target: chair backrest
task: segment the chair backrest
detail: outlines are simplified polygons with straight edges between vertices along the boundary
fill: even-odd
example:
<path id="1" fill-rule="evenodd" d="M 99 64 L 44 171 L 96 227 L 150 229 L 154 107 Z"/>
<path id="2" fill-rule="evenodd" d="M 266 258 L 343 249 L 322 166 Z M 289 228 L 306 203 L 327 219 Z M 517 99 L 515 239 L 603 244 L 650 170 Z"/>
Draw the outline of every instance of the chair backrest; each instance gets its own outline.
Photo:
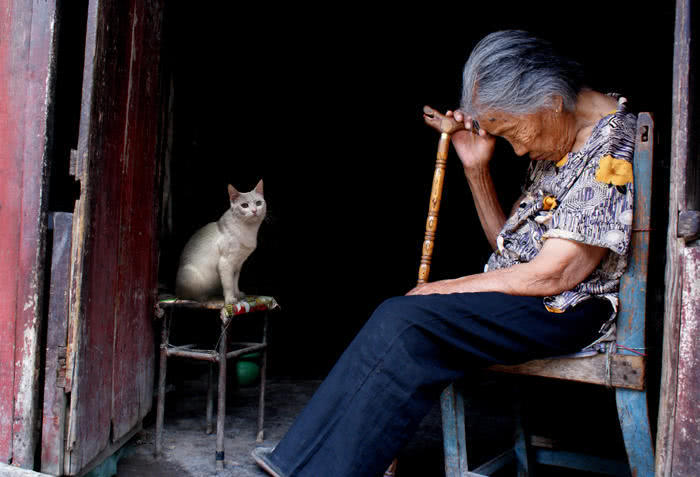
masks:
<path id="1" fill-rule="evenodd" d="M 654 131 L 653 119 L 650 113 L 643 112 L 638 114 L 635 150 L 633 163 L 634 171 L 634 214 L 628 268 L 620 282 L 620 308 L 617 319 L 617 341 L 622 347 L 618 347 L 618 354 L 634 354 L 625 348 L 639 350 L 645 347 L 645 326 L 647 291 L 647 283 L 651 221 L 652 180 Z"/>

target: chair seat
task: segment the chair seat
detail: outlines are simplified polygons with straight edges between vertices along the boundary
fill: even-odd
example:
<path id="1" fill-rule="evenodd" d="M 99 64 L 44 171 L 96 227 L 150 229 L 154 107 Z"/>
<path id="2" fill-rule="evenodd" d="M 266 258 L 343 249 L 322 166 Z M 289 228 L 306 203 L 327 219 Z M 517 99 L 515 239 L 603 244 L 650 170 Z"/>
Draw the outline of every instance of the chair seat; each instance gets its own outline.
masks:
<path id="1" fill-rule="evenodd" d="M 644 356 L 628 355 L 614 353 L 608 358 L 608 353 L 600 353 L 592 356 L 580 357 L 562 357 L 534 360 L 516 365 L 493 365 L 487 368 L 490 371 L 503 373 L 536 376 L 610 386 L 611 387 L 632 389 L 641 391 L 645 389 L 645 360 Z"/>
<path id="2" fill-rule="evenodd" d="M 279 308 L 279 304 L 274 297 L 268 296 L 248 295 L 227 307 L 227 312 L 228 316 L 234 316 L 254 312 L 271 310 Z M 211 300 L 202 302 L 191 300 L 183 300 L 171 295 L 161 295 L 156 306 L 161 309 L 174 308 L 206 309 L 215 310 L 219 310 L 225 307 L 223 299 Z"/>

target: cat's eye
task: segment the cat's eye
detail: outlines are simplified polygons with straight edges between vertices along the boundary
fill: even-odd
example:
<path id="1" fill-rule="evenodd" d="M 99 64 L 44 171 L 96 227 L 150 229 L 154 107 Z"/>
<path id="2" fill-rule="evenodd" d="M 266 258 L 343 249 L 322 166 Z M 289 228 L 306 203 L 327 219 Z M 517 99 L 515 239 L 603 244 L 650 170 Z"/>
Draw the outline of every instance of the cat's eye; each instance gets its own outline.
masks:
<path id="1" fill-rule="evenodd" d="M 257 201 L 256 204 L 256 206 L 260 206 L 262 205 L 262 201 Z"/>
<path id="2" fill-rule="evenodd" d="M 241 206 L 243 208 L 248 208 L 249 204 L 247 203 L 242 203 Z"/>

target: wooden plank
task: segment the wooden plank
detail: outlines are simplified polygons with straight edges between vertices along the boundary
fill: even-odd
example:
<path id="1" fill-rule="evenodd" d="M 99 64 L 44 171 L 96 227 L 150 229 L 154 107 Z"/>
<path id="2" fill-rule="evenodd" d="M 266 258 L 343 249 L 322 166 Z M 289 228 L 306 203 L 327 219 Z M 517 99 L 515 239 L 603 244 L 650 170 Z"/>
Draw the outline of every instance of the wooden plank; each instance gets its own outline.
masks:
<path id="1" fill-rule="evenodd" d="M 118 200 L 121 177 L 119 157 L 123 140 L 123 122 L 126 106 L 127 84 L 123 70 L 126 62 L 125 53 L 119 49 L 118 35 L 127 29 L 128 9 L 118 8 L 111 1 L 91 0 L 88 7 L 85 62 L 78 153 L 81 189 L 80 203 L 77 207 L 74 242 L 81 269 L 74 268 L 73 275 L 75 281 L 74 308 L 69 325 L 70 330 L 68 382 L 71 392 L 64 472 L 73 476 L 90 463 L 110 442 L 111 424 L 112 367 L 114 338 L 114 315 L 119 229 L 119 216 L 113 209 Z"/>
<path id="2" fill-rule="evenodd" d="M 674 476 L 686 476 L 697 475 L 700 464 L 700 402 L 698 398 L 700 394 L 700 337 L 700 284 L 697 279 L 700 274 L 700 247 L 688 247 L 684 249 L 682 268 L 683 272 L 682 283 L 682 296 L 678 352 L 679 358 L 676 410 L 674 418 L 674 442 L 672 472 Z"/>
<path id="3" fill-rule="evenodd" d="M 17 31 L 25 27 L 27 20 L 15 11 L 19 2 L 3 2 L 0 7 L 0 34 L 4 40 L 0 42 L 0 180 L 3 184 L 0 188 L 0 268 L 0 364 L 0 447 L 0 462 L 10 462 L 12 458 L 12 425 L 14 413 L 14 378 L 15 316 L 18 276 L 16 272 L 18 264 L 19 224 L 21 213 L 21 205 L 17 199 L 21 195 L 22 148 L 21 119 L 23 115 L 23 85 L 16 71 L 26 49 Z"/>
<path id="4" fill-rule="evenodd" d="M 74 240 L 80 242 L 74 249 L 78 264 L 73 273 L 75 303 L 70 325 L 69 382 L 71 398 L 65 473 L 72 475 L 81 472 L 113 444 L 134 430 L 151 407 L 154 371 L 152 316 L 156 293 L 157 223 L 156 191 L 158 187 L 159 126 L 161 121 L 160 86 L 160 29 L 162 21 L 163 0 L 136 1 L 92 0 L 88 8 L 87 42 L 77 168 L 81 184 L 81 198 L 77 208 Z"/>
<path id="5" fill-rule="evenodd" d="M 645 337 L 646 333 L 647 287 L 651 225 L 652 182 L 654 135 L 654 123 L 649 113 L 640 113 L 638 117 L 637 130 L 637 137 L 634 156 L 635 198 L 633 229 L 628 269 L 621 281 L 620 290 L 620 308 L 617 321 L 617 343 L 630 349 L 643 349 L 646 345 Z M 652 435 L 650 427 L 646 392 L 626 389 L 616 389 L 616 398 L 619 422 L 623 434 L 628 460 L 634 476 L 642 477 L 654 476 L 654 456 Z M 618 348 L 618 352 L 630 354 L 631 352 Z"/>
<path id="6" fill-rule="evenodd" d="M 490 371 L 500 372 L 510 374 L 520 374 L 604 385 L 608 384 L 606 372 L 606 363 L 607 357 L 604 353 L 593 356 L 581 358 L 558 358 L 535 360 L 518 365 L 493 365 L 486 368 Z M 612 356 L 611 369 L 611 386 L 616 387 L 643 390 L 645 383 L 645 359 L 641 356 L 616 355 Z"/>
<path id="7" fill-rule="evenodd" d="M 535 449 L 535 459 L 538 463 L 551 466 L 573 469 L 607 475 L 626 477 L 630 475 L 627 462 L 591 455 L 558 450 L 556 451 L 548 449 Z"/>
<path id="8" fill-rule="evenodd" d="M 161 136 L 160 55 L 162 12 L 162 1 L 149 0 L 134 3 L 131 20 L 132 24 L 129 40 L 129 92 L 125 126 L 126 132 L 122 157 L 124 179 L 120 204 L 120 228 L 117 303 L 114 315 L 115 325 L 115 356 L 113 372 L 112 424 L 114 439 L 124 435 L 140 421 L 152 406 L 155 361 L 152 318 L 157 292 L 157 234 L 158 212 L 157 196 L 159 144 L 157 139 Z"/>
<path id="9" fill-rule="evenodd" d="M 688 162 L 690 124 L 689 119 L 691 31 L 691 0 L 677 0 L 674 46 L 671 155 L 668 227 L 666 253 L 664 321 L 662 367 L 656 449 L 656 476 L 661 477 L 671 477 L 675 434 L 678 376 L 681 304 L 682 272 L 680 260 L 685 244 L 682 238 L 678 238 L 678 212 L 688 209 L 686 199 L 686 174 Z"/>
<path id="10" fill-rule="evenodd" d="M 638 117 L 634 161 L 634 192 L 635 196 L 633 226 L 630 244 L 631 252 L 628 261 L 628 267 L 620 282 L 620 307 L 617 320 L 617 342 L 627 348 L 642 349 L 646 346 L 645 339 L 646 325 L 647 283 L 649 263 L 649 252 L 651 221 L 653 153 L 654 123 L 649 113 L 640 113 Z M 630 353 L 622 349 L 618 349 L 619 354 Z"/>
<path id="11" fill-rule="evenodd" d="M 13 464 L 33 469 L 37 435 L 35 430 L 40 418 L 39 395 L 39 381 L 40 337 L 41 329 L 48 198 L 49 155 L 51 151 L 49 124 L 53 119 L 51 105 L 55 73 L 55 33 L 56 1 L 34 0 L 30 2 L 22 2 L 25 8 L 31 8 L 31 15 L 28 56 L 24 79 L 27 85 L 23 131 L 24 136 L 22 190 L 21 198 L 22 210 L 22 219 L 20 223 L 19 266 L 15 272 L 19 277 L 17 293 L 15 359 L 15 407 L 13 425 Z"/>
<path id="12" fill-rule="evenodd" d="M 463 477 L 468 471 L 468 463 L 466 445 L 466 439 L 464 401 L 462 393 L 457 391 L 454 384 L 450 384 L 443 392 L 441 396 L 441 406 L 443 438 L 445 471 L 446 477 Z"/>
<path id="13" fill-rule="evenodd" d="M 58 475 L 62 472 L 63 464 L 65 429 L 65 419 L 67 400 L 64 389 L 69 295 L 71 259 L 72 214 L 59 212 L 54 215 L 53 247 L 49 297 L 46 348 L 42 429 L 41 468 L 42 472 Z"/>
<path id="14" fill-rule="evenodd" d="M 616 403 L 618 414 L 618 418 L 623 435 L 628 461 L 628 465 L 635 477 L 654 477 L 654 459 L 653 444 L 648 415 L 648 406 L 646 392 L 619 388 L 616 391 Z"/>
<path id="15" fill-rule="evenodd" d="M 0 330 L 0 362 L 0 454 L 3 461 L 26 467 L 32 467 L 36 442 L 35 426 L 39 415 L 37 406 L 39 343 L 43 289 L 43 269 L 46 231 L 47 183 L 49 140 L 48 125 L 52 111 L 50 105 L 51 93 L 54 81 L 54 40 L 55 2 L 12 0 L 0 6 L 0 118 L 0 230 Z"/>

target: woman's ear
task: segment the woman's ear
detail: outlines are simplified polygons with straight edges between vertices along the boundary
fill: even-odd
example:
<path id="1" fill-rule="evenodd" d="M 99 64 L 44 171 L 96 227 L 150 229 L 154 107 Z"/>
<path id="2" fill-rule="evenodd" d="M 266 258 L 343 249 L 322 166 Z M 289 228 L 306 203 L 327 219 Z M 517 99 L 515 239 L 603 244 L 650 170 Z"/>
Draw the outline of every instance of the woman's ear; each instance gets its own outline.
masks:
<path id="1" fill-rule="evenodd" d="M 561 113 L 563 110 L 563 105 L 564 101 L 562 96 L 560 95 L 553 95 L 552 98 L 552 106 L 556 113 Z"/>

